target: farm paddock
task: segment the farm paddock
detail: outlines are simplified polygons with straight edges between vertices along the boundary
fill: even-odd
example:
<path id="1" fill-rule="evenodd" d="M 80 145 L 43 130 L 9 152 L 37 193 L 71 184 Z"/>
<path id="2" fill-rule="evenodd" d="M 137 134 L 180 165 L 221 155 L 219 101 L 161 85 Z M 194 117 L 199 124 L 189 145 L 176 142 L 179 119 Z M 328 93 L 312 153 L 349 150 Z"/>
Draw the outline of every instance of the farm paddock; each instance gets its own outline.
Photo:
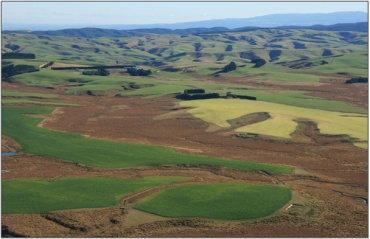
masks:
<path id="1" fill-rule="evenodd" d="M 182 165 L 167 167 L 139 167 L 132 169 L 100 169 L 33 155 L 19 155 L 2 158 L 2 179 L 31 178 L 40 177 L 49 179 L 72 176 L 89 177 L 103 176 L 127 178 L 138 178 L 146 176 L 165 175 L 187 176 L 196 182 L 240 182 L 272 184 L 283 184 L 292 188 L 293 193 L 292 206 L 287 210 L 288 205 L 272 215 L 262 219 L 239 221 L 229 221 L 193 218 L 189 219 L 166 218 L 149 214 L 126 207 L 56 211 L 42 214 L 18 215 L 14 214 L 2 215 L 2 226 L 9 236 L 54 237 L 140 237 L 368 237 L 368 208 L 363 199 L 367 200 L 368 174 L 367 150 L 356 147 L 342 138 L 324 136 L 317 133 L 315 125 L 305 122 L 301 122 L 291 141 L 265 137 L 247 138 L 237 137 L 231 129 L 222 129 L 193 117 L 171 96 L 149 99 L 134 97 L 116 98 L 113 94 L 102 97 L 65 95 L 63 85 L 54 89 L 45 89 L 28 87 L 15 83 L 2 83 L 3 89 L 27 92 L 51 93 L 61 95 L 55 102 L 72 103 L 78 102 L 79 107 L 58 107 L 52 114 L 47 116 L 40 126 L 54 130 L 78 133 L 87 137 L 166 146 L 174 148 L 182 152 L 243 160 L 290 165 L 296 168 L 294 174 L 271 175 L 260 172 L 249 172 L 211 167 L 198 167 L 190 165 Z M 10 149 L 18 149 L 19 145 L 2 136 L 2 147 Z M 149 195 L 143 194 L 134 198 L 140 200 Z M 349 95 L 346 102 L 355 104 Z M 325 91 L 321 91 L 321 95 L 325 96 Z"/>

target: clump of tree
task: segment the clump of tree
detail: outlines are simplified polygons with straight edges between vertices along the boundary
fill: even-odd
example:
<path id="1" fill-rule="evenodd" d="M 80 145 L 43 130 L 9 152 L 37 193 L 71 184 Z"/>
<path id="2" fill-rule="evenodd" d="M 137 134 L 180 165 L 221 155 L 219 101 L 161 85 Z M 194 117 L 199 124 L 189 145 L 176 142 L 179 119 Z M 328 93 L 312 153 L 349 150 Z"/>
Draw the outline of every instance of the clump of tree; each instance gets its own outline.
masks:
<path id="1" fill-rule="evenodd" d="M 368 78 L 366 77 L 355 77 L 353 78 L 352 78 L 348 80 L 345 82 L 346 84 L 359 83 L 368 83 Z"/>
<path id="2" fill-rule="evenodd" d="M 35 54 L 29 53 L 2 53 L 2 59 L 36 59 Z"/>
<path id="3" fill-rule="evenodd" d="M 127 73 L 128 73 L 132 76 L 148 76 L 152 74 L 151 70 L 150 69 L 148 70 L 141 69 L 131 68 L 127 68 Z"/>
<path id="4" fill-rule="evenodd" d="M 201 51 L 202 50 L 202 46 L 201 43 L 196 43 L 194 44 L 195 50 L 196 51 Z"/>
<path id="5" fill-rule="evenodd" d="M 252 59 L 254 60 L 250 61 L 256 65 L 253 67 L 257 68 L 262 66 L 266 64 L 266 61 L 265 60 L 260 58 L 255 58 L 257 59 Z"/>
<path id="6" fill-rule="evenodd" d="M 225 51 L 232 51 L 233 50 L 233 46 L 232 45 L 228 45 L 225 49 Z"/>
<path id="7" fill-rule="evenodd" d="M 51 61 L 47 63 L 40 68 L 46 68 L 54 64 L 54 61 Z"/>
<path id="8" fill-rule="evenodd" d="M 103 68 L 100 68 L 96 70 L 90 70 L 86 71 L 86 70 L 81 73 L 84 75 L 90 75 L 105 76 L 109 76 L 110 74 L 111 73 L 107 70 Z"/>
<path id="9" fill-rule="evenodd" d="M 2 67 L 2 80 L 7 80 L 12 76 L 20 74 L 32 72 L 39 71 L 39 69 L 33 66 L 29 65 L 17 65 L 9 64 L 11 65 L 6 65 Z"/>
<path id="10" fill-rule="evenodd" d="M 175 97 L 178 99 L 186 100 L 190 100 L 207 99 L 220 98 L 220 95 L 217 93 L 205 93 L 205 90 L 203 89 L 186 89 L 183 94 L 179 94 Z"/>
<path id="11" fill-rule="evenodd" d="M 220 98 L 220 95 L 217 93 L 206 93 L 204 94 L 180 94 L 176 96 L 177 99 L 188 100 L 192 100 L 205 99 L 209 99 Z"/>
<path id="12" fill-rule="evenodd" d="M 184 94 L 204 94 L 205 92 L 205 90 L 203 89 L 186 89 L 185 91 L 184 89 Z"/>
<path id="13" fill-rule="evenodd" d="M 12 51 L 16 51 L 20 49 L 20 46 L 15 44 L 14 45 L 9 43 L 5 45 L 5 47 L 11 49 Z"/>
<path id="14" fill-rule="evenodd" d="M 223 68 L 222 72 L 226 72 L 224 73 L 231 71 L 236 70 L 237 66 L 236 66 L 235 62 L 229 62 L 231 63 L 227 65 Z"/>
<path id="15" fill-rule="evenodd" d="M 242 95 L 232 94 L 231 92 L 227 92 L 227 96 L 226 94 L 225 98 L 237 98 L 242 99 L 253 100 L 257 100 L 257 98 L 253 96 Z"/>

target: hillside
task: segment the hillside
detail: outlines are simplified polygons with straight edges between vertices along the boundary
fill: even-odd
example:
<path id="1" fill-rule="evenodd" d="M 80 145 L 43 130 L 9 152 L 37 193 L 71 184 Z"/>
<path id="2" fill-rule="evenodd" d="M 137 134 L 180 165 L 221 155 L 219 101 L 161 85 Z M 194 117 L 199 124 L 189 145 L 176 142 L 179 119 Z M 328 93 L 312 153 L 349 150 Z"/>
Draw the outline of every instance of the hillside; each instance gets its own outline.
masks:
<path id="1" fill-rule="evenodd" d="M 351 78 L 368 77 L 367 32 L 356 31 L 316 30 L 293 27 L 285 29 L 249 29 L 245 31 L 205 33 L 201 34 L 168 34 L 142 33 L 138 36 L 116 37 L 79 37 L 38 35 L 33 33 L 3 33 L 2 38 L 2 53 L 24 53 L 35 56 L 35 59 L 3 59 L 3 71 L 10 71 L 14 65 L 18 66 L 18 71 L 38 72 L 20 75 L 7 80 L 22 82 L 29 85 L 53 88 L 55 84 L 68 84 L 67 94 L 105 95 L 107 90 L 114 90 L 117 96 L 143 95 L 153 97 L 180 93 L 189 88 L 200 88 L 223 95 L 232 90 L 233 94 L 250 96 L 269 101 L 277 101 L 311 108 L 334 109 L 347 112 L 346 106 L 326 103 L 321 105 L 305 100 L 307 96 L 296 97 L 295 93 L 286 95 L 281 99 L 269 94 L 258 92 L 249 93 L 249 86 L 266 88 L 273 84 L 281 89 L 293 90 L 289 85 L 296 84 L 296 90 L 301 90 L 300 84 L 316 86 L 309 90 L 314 94 L 321 96 L 315 88 L 323 83 L 342 84 Z M 330 91 L 329 99 L 349 101 L 356 106 L 367 107 L 366 92 L 350 92 L 346 95 L 339 95 Z M 106 79 L 102 81 L 99 77 L 85 76 L 82 68 L 91 67 L 99 68 L 108 65 L 112 74 Z M 132 65 L 153 73 L 151 76 L 132 81 L 125 69 L 112 69 Z M 232 61 L 237 68 L 229 72 L 222 71 Z M 64 70 L 54 71 L 55 67 L 64 67 Z M 362 112 L 357 109 L 348 109 L 349 112 Z M 46 66 L 49 70 L 39 69 L 39 66 Z M 334 30 L 339 26 L 326 26 Z M 230 84 L 243 85 L 243 87 L 230 86 Z M 209 80 L 218 84 L 209 84 Z M 361 24 L 354 24 L 355 28 Z M 85 28 L 78 31 L 84 32 Z"/>
<path id="2" fill-rule="evenodd" d="M 185 68 L 196 73 L 203 72 L 209 74 L 215 73 L 217 69 L 234 60 L 239 65 L 246 65 L 254 59 L 263 59 L 271 64 L 297 69 L 301 68 L 312 69 L 323 67 L 329 67 L 331 62 L 349 61 L 345 59 L 361 60 L 366 58 L 368 37 L 367 32 L 348 30 L 364 29 L 365 23 L 357 24 L 344 24 L 329 26 L 317 26 L 297 29 L 297 27 L 269 29 L 251 29 L 225 32 L 221 29 L 203 29 L 203 33 L 199 33 L 201 29 L 192 29 L 175 31 L 163 29 L 143 29 L 135 31 L 125 31 L 98 29 L 76 29 L 48 32 L 22 32 L 12 33 L 4 32 L 2 38 L 2 52 L 36 53 L 36 60 L 39 59 L 77 64 L 101 65 L 132 64 L 156 67 L 174 66 L 180 70 Z M 348 74 L 356 74 L 356 69 L 352 69 L 348 64 Z M 186 32 L 197 32 L 192 34 Z M 311 28 L 321 29 L 315 30 Z"/>

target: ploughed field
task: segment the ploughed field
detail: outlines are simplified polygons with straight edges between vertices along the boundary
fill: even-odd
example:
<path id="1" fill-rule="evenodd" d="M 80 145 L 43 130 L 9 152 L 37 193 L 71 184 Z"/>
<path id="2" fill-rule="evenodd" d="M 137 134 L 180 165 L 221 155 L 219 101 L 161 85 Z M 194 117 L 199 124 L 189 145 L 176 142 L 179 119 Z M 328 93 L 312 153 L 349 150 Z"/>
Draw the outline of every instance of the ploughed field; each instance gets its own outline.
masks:
<path id="1" fill-rule="evenodd" d="M 2 153 L 16 151 L 16 155 L 2 157 L 2 236 L 59 237 L 366 237 L 368 232 L 368 172 L 367 151 L 368 83 L 344 84 L 350 78 L 367 76 L 366 34 L 353 31 L 351 35 L 330 31 L 298 30 L 257 30 L 251 32 L 195 35 L 164 35 L 134 36 L 118 39 L 108 37 L 80 38 L 61 36 L 40 36 L 29 34 L 3 34 L 3 41 L 19 45 L 24 53 L 36 53 L 36 59 L 7 59 L 5 65 L 27 64 L 37 66 L 54 60 L 53 67 L 75 67 L 98 64 L 111 65 L 128 62 L 153 72 L 150 76 L 131 76 L 122 69 L 109 69 L 110 76 L 83 75 L 81 69 L 53 70 L 49 67 L 35 72 L 16 75 L 2 81 Z M 182 101 L 174 97 L 186 89 L 202 89 L 225 96 L 236 95 L 255 96 L 257 101 L 231 98 Z M 235 61 L 238 69 L 226 73 L 219 71 L 231 61 Z M 256 68 L 251 61 L 256 58 L 266 59 L 266 65 Z M 3 52 L 10 52 L 11 48 L 2 45 Z M 322 38 L 317 43 L 312 36 Z"/>

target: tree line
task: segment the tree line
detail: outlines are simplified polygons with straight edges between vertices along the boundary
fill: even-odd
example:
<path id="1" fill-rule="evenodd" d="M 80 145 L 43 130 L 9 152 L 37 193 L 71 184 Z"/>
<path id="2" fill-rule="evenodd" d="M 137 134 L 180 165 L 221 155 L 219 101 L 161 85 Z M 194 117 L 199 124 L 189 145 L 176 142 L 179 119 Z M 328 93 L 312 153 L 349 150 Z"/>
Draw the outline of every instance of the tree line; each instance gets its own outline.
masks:
<path id="1" fill-rule="evenodd" d="M 148 76 L 152 74 L 151 70 L 150 69 L 148 70 L 141 69 L 131 68 L 127 68 L 127 73 L 128 73 L 132 76 Z"/>
<path id="2" fill-rule="evenodd" d="M 110 74 L 110 72 L 104 68 L 100 68 L 96 70 L 87 70 L 82 72 L 83 75 L 90 75 L 105 76 L 109 76 Z"/>
<path id="3" fill-rule="evenodd" d="M 35 54 L 31 53 L 2 53 L 2 59 L 36 59 Z"/>
<path id="4" fill-rule="evenodd" d="M 137 66 L 131 65 L 114 65 L 112 66 L 80 66 L 60 67 L 51 67 L 51 70 L 67 70 L 84 69 L 102 69 L 100 68 L 109 69 L 126 68 L 133 68 Z"/>
<path id="5" fill-rule="evenodd" d="M 220 96 L 220 94 L 218 93 L 205 93 L 205 90 L 203 89 L 186 89 L 183 94 L 180 94 L 176 95 L 177 100 L 178 99 L 185 100 L 193 100 L 204 99 L 223 98 L 227 98 L 225 99 L 231 98 L 235 98 L 251 100 L 257 100 L 257 98 L 252 96 L 242 95 L 238 95 L 230 93 L 232 92 L 227 92 L 227 95 L 225 96 Z"/>
<path id="6" fill-rule="evenodd" d="M 10 64 L 2 67 L 1 74 L 2 72 L 2 80 L 7 80 L 12 76 L 20 74 L 32 72 L 39 71 L 39 69 L 33 66 L 29 65 L 18 65 Z"/>
<path id="7" fill-rule="evenodd" d="M 353 78 L 352 78 L 348 80 L 345 82 L 346 84 L 359 83 L 368 83 L 368 78 L 366 77 L 355 77 Z"/>

